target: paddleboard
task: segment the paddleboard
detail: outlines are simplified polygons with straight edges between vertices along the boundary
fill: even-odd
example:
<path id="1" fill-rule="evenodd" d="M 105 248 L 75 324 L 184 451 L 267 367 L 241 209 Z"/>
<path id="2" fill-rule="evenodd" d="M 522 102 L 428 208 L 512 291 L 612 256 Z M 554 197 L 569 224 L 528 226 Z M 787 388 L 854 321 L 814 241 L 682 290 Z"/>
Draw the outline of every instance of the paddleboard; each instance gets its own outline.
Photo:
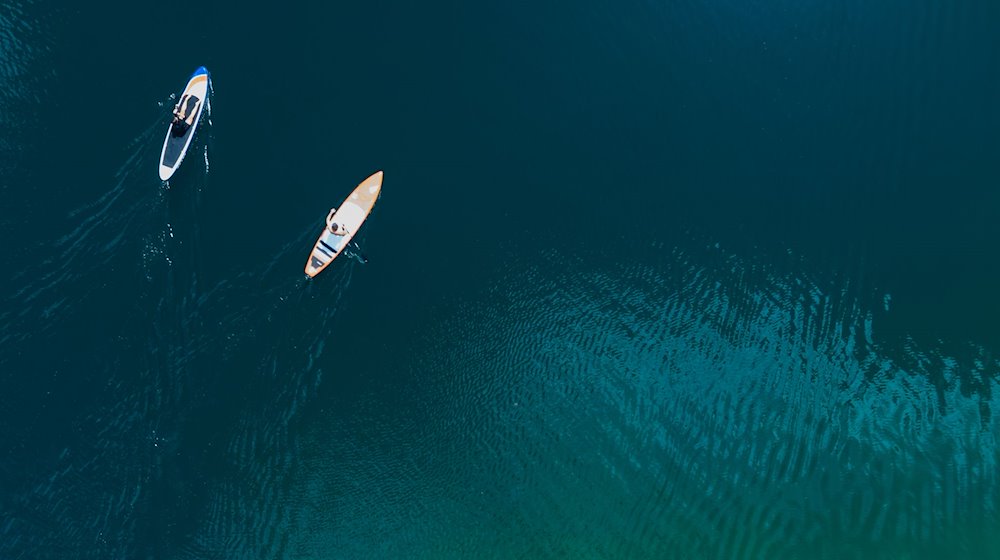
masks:
<path id="1" fill-rule="evenodd" d="M 189 147 L 207 101 L 209 86 L 209 74 L 205 67 L 199 67 L 190 78 L 178 102 L 186 95 L 191 96 L 185 101 L 189 108 L 195 112 L 194 122 L 181 134 L 177 133 L 181 131 L 175 128 L 173 124 L 168 125 L 168 129 L 161 152 L 159 167 L 159 175 L 161 180 L 166 181 L 171 177 L 180 165 Z"/>
<path id="2" fill-rule="evenodd" d="M 379 196 L 383 178 L 383 171 L 378 171 L 359 184 L 343 203 L 338 208 L 333 217 L 333 221 L 347 229 L 346 235 L 337 235 L 330 232 L 329 228 L 325 226 L 323 231 L 314 246 L 305 266 L 305 272 L 310 278 L 316 276 L 343 252 L 368 216 Z"/>

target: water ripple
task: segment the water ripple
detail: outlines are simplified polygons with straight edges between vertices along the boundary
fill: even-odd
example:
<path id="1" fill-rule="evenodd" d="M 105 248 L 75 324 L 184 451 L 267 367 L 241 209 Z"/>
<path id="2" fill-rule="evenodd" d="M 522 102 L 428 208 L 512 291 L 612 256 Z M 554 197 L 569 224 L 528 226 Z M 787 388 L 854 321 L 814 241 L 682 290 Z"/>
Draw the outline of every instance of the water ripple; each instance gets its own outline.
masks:
<path id="1" fill-rule="evenodd" d="M 400 450 L 367 450 L 368 461 L 336 459 L 340 473 L 313 463 L 326 487 L 345 497 L 316 507 L 336 509 L 335 532 L 306 542 L 335 543 L 359 554 L 369 543 L 352 541 L 373 525 L 403 533 L 381 546 L 391 556 L 405 549 L 417 556 L 539 557 L 564 555 L 587 557 L 842 558 L 867 557 L 886 543 L 917 557 L 941 542 L 958 551 L 997 521 L 998 480 L 993 391 L 967 395 L 958 386 L 958 368 L 996 368 L 983 350 L 971 364 L 927 350 L 926 368 L 903 368 L 876 343 L 878 322 L 867 302 L 884 300 L 846 279 L 831 283 L 801 269 L 784 272 L 709 247 L 709 257 L 676 250 L 662 261 L 633 262 L 609 268 L 551 254 L 547 265 L 512 259 L 510 273 L 496 280 L 484 303 L 465 305 L 420 341 L 411 366 L 421 385 L 411 395 L 422 425 L 401 428 L 428 447 L 417 459 Z M 370 459 L 390 466 L 388 476 L 402 478 L 398 490 L 372 478 Z M 382 488 L 377 495 L 347 486 L 355 476 Z M 427 512 L 416 529 L 401 522 L 415 511 Z M 317 500 L 325 491 L 313 488 L 302 499 Z M 397 439 L 369 426 L 378 441 Z"/>

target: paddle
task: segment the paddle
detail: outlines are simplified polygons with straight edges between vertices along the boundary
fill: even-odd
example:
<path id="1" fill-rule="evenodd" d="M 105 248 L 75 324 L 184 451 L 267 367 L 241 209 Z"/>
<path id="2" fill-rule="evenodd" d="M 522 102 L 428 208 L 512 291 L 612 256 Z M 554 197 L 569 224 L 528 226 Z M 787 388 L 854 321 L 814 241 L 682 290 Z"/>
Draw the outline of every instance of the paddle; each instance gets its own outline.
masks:
<path id="1" fill-rule="evenodd" d="M 368 260 L 367 256 L 361 252 L 360 246 L 353 240 L 345 246 L 343 253 L 350 257 L 354 258 L 362 264 L 367 264 Z M 342 223 L 338 226 L 344 231 L 344 235 L 350 234 L 350 232 Z M 351 250 L 352 245 L 357 252 Z"/>
<path id="2" fill-rule="evenodd" d="M 350 245 L 358 251 L 356 252 L 348 248 L 347 251 L 349 256 L 354 258 L 362 264 L 368 264 L 368 259 L 366 255 L 360 252 L 360 248 L 357 243 L 352 241 Z"/>

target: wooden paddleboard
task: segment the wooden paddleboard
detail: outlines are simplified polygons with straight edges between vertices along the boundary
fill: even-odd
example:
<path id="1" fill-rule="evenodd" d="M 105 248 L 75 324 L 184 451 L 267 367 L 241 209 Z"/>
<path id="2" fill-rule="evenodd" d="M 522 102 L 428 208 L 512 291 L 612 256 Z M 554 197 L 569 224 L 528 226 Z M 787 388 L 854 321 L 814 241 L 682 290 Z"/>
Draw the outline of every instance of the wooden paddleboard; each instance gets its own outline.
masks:
<path id="1" fill-rule="evenodd" d="M 359 184 L 356 188 L 338 208 L 333 217 L 333 221 L 347 228 L 347 233 L 343 235 L 337 235 L 331 232 L 326 226 L 314 246 L 305 266 L 305 273 L 310 277 L 314 277 L 327 267 L 335 258 L 339 256 L 348 245 L 358 230 L 367 218 L 379 196 L 383 178 L 383 171 L 378 171 Z"/>
<path id="2" fill-rule="evenodd" d="M 161 153 L 159 165 L 159 175 L 161 180 L 166 181 L 171 177 L 180 165 L 190 145 L 206 104 L 209 87 L 209 74 L 205 67 L 199 67 L 190 78 L 188 83 L 178 100 L 182 99 L 185 94 L 190 95 L 191 99 L 201 101 L 197 105 L 196 114 L 193 122 L 182 135 L 176 134 L 173 124 L 168 125 L 168 129 Z"/>

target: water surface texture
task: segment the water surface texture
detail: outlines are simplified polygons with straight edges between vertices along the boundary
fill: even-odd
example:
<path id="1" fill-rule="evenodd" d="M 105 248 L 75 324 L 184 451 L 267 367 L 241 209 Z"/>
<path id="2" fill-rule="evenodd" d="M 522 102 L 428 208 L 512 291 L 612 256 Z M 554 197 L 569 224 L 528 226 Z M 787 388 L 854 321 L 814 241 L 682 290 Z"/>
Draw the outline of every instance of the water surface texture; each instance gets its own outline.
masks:
<path id="1" fill-rule="evenodd" d="M 413 3 L 151 6 L 123 2 L 57 7 L 27 0 L 1 0 L 0 13 L 0 236 L 0 559 L 494 558 L 917 559 L 1000 557 L 1000 461 L 998 403 L 1000 192 L 1000 58 L 997 2 L 720 2 Z M 328 209 L 379 168 L 386 172 L 382 198 L 357 238 L 370 263 L 341 258 L 313 281 L 302 270 Z M 184 163 L 167 184 L 155 170 L 172 104 L 192 71 L 203 64 L 213 73 L 211 101 Z"/>

